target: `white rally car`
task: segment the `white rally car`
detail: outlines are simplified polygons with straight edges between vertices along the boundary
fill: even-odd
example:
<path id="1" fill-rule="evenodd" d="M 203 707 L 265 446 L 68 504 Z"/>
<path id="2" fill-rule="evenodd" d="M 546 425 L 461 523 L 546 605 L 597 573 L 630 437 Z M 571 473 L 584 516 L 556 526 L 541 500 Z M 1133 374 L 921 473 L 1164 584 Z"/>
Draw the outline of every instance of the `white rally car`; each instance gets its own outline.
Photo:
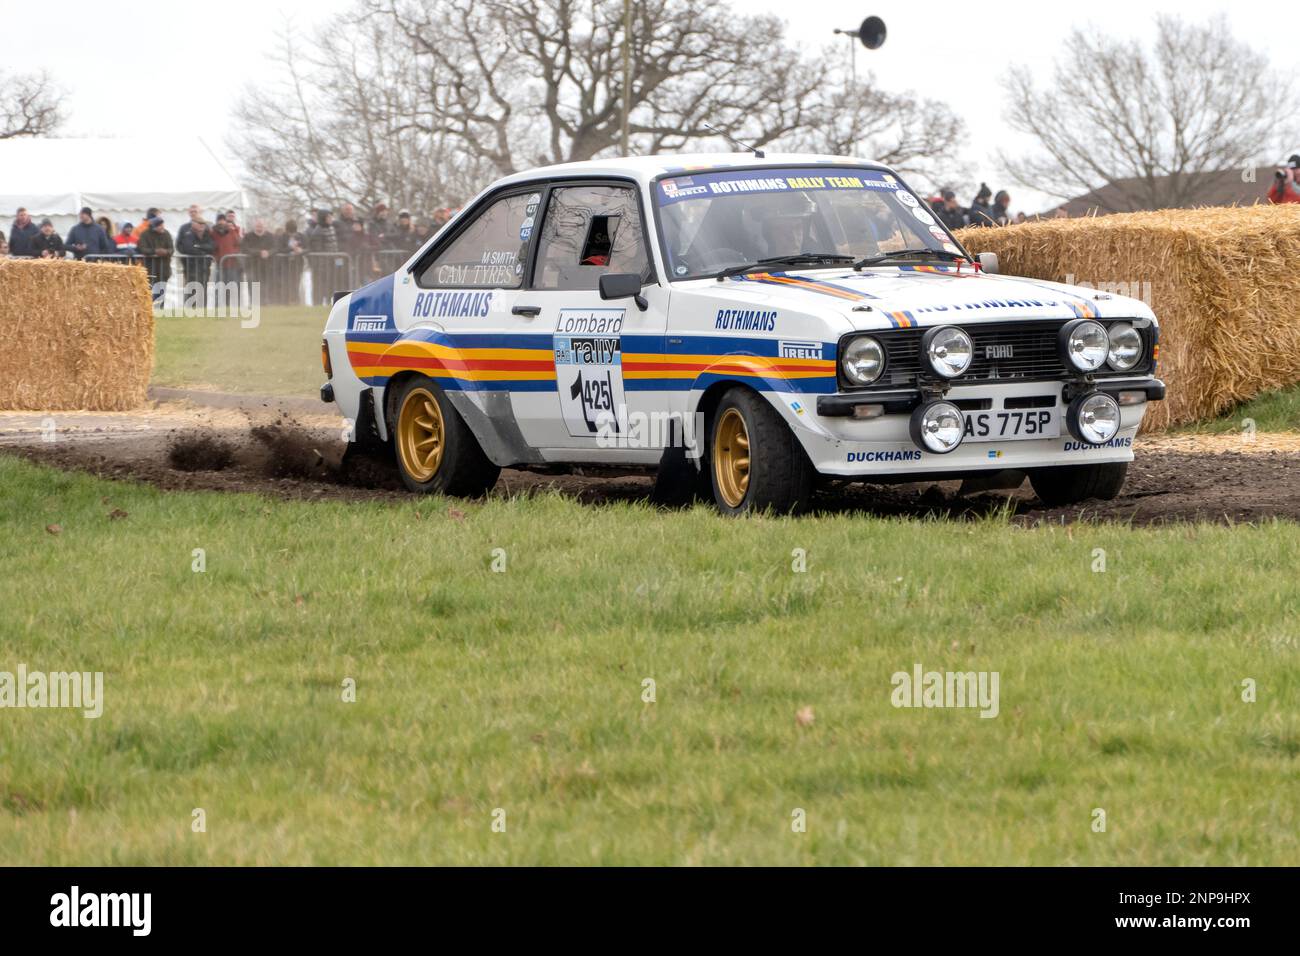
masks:
<path id="1" fill-rule="evenodd" d="M 997 275 L 994 257 L 969 255 L 895 172 L 875 163 L 829 156 L 712 154 L 627 158 L 552 166 L 505 177 L 482 193 L 394 274 L 336 299 L 324 333 L 325 398 L 355 423 L 356 443 L 391 446 L 404 483 L 414 491 L 478 496 L 493 487 L 501 467 L 656 467 L 661 498 L 708 491 L 721 511 L 797 510 L 808 502 L 818 475 L 871 482 L 968 479 L 974 487 L 1014 487 L 1027 475 L 1039 497 L 1052 505 L 1118 494 L 1147 402 L 1165 396 L 1156 372 L 1158 326 L 1152 311 L 1140 301 L 1052 282 Z"/>

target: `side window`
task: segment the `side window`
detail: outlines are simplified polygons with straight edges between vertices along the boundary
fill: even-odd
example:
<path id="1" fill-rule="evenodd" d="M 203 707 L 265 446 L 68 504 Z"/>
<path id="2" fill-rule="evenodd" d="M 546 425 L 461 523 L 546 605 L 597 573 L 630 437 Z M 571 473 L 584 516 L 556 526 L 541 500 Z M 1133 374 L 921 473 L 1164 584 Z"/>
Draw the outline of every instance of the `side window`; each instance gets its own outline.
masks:
<path id="1" fill-rule="evenodd" d="M 542 227 L 533 287 L 544 290 L 596 290 L 601 276 L 610 273 L 634 273 L 645 275 L 648 271 L 648 259 L 644 243 L 644 230 L 636 194 L 632 187 L 587 185 L 556 188 L 552 191 Z"/>
<path id="2" fill-rule="evenodd" d="M 526 192 L 503 197 L 485 208 L 421 273 L 417 284 L 424 288 L 492 288 L 513 289 L 521 287 L 526 253 L 540 198 L 540 192 Z"/>

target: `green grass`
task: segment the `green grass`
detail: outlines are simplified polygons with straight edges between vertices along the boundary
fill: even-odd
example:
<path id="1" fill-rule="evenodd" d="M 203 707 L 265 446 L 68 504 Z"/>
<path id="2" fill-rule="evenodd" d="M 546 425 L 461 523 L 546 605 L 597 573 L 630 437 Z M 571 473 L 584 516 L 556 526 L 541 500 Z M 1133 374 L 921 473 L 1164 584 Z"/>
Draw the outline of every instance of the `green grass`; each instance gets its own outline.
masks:
<path id="1" fill-rule="evenodd" d="M 558 497 L 470 504 L 426 499 L 395 504 L 273 503 L 251 496 L 169 493 L 43 469 L 0 455 L 0 668 L 103 670 L 106 701 L 100 720 L 58 710 L 0 710 L 0 864 L 373 863 L 1295 864 L 1300 861 L 1300 666 L 1297 662 L 1299 526 L 1022 529 L 997 520 L 974 523 L 839 517 L 729 521 L 703 509 L 663 514 L 635 505 L 586 506 Z M 890 705 L 890 675 L 919 663 L 936 670 L 998 670 L 1001 715 L 983 720 L 972 710 L 899 710 Z M 791 572 L 792 548 L 807 549 L 808 572 Z M 1241 702 L 1242 679 L 1258 681 L 1258 702 Z M 192 809 L 206 810 L 207 833 L 190 832 Z M 792 809 L 807 811 L 807 833 L 791 833 Z M 207 572 L 192 572 L 192 548 L 206 549 Z M 1107 811 L 1107 832 L 1091 832 L 1094 807 Z M 657 703 L 642 702 L 643 679 L 657 681 Z M 491 571 L 493 548 L 506 549 L 507 571 Z M 506 833 L 491 831 L 493 809 L 506 810 Z M 346 677 L 356 679 L 357 702 L 340 700 Z M 1092 573 L 1095 548 L 1106 549 L 1107 572 Z M 816 722 L 797 726 L 796 711 L 811 705 Z"/>
<path id="2" fill-rule="evenodd" d="M 160 316 L 156 318 L 156 353 L 153 383 L 162 386 L 212 388 L 223 391 L 292 396 L 316 397 L 324 378 L 320 362 L 321 335 L 329 310 L 309 307 L 263 307 L 257 326 L 244 328 L 239 318 Z"/>
<path id="3" fill-rule="evenodd" d="M 1218 434 L 1242 431 L 1248 419 L 1253 421 L 1257 431 L 1264 432 L 1300 431 L 1300 385 L 1290 388 L 1264 393 L 1228 412 L 1218 418 L 1185 426 L 1177 431 Z"/>

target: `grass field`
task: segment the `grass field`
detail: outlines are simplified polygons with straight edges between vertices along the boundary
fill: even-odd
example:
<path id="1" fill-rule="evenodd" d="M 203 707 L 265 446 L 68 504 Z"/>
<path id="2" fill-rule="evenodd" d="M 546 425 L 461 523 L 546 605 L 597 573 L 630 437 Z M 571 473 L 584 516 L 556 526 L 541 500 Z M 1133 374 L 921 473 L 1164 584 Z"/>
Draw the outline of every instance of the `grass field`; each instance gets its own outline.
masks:
<path id="1" fill-rule="evenodd" d="M 166 386 L 211 388 L 228 391 L 315 398 L 324 379 L 320 363 L 320 341 L 328 309 L 307 307 L 268 307 L 261 310 L 260 320 L 255 327 L 244 328 L 239 318 L 160 316 L 156 317 L 156 353 L 153 383 Z"/>
<path id="2" fill-rule="evenodd" d="M 1220 433 L 1241 432 L 1249 420 L 1259 432 L 1300 431 L 1300 385 L 1289 388 L 1265 393 L 1218 418 L 1182 427 L 1179 432 Z"/>
<path id="3" fill-rule="evenodd" d="M 1300 861 L 1300 677 L 1296 631 L 1300 526 L 1020 529 L 997 519 L 971 523 L 865 518 L 723 520 L 705 509 L 663 513 L 628 504 L 595 507 L 556 497 L 455 504 L 429 499 L 399 504 L 273 503 L 253 497 L 160 491 L 46 470 L 0 455 L 0 574 L 5 582 L 0 669 L 104 671 L 105 708 L 99 720 L 66 710 L 0 710 L 0 863 L 448 863 L 1295 864 Z M 924 669 L 1000 672 L 1000 713 L 891 707 L 891 674 Z M 807 572 L 791 571 L 794 548 L 807 549 Z M 1257 702 L 1240 699 L 1244 678 L 1258 682 Z M 193 809 L 205 810 L 207 833 L 191 832 Z M 806 811 L 807 833 L 791 832 L 794 809 Z M 206 550 L 206 571 L 192 571 L 194 548 Z M 356 680 L 356 702 L 342 701 L 344 679 Z M 656 702 L 642 701 L 644 679 L 656 681 Z M 505 549 L 505 572 L 491 570 L 495 548 Z M 506 832 L 492 831 L 495 809 L 505 810 Z M 1106 812 L 1106 832 L 1092 831 L 1096 808 Z"/>
<path id="4" fill-rule="evenodd" d="M 281 503 L 248 496 L 169 492 L 56 472 L 0 455 L 0 669 L 104 671 L 104 716 L 90 720 L 71 710 L 0 709 L 0 864 L 371 863 L 1297 864 L 1300 860 L 1300 700 L 1298 526 L 1129 528 L 1113 524 L 1026 529 L 997 518 L 977 522 L 883 519 L 857 514 L 799 519 L 724 520 L 707 509 L 661 513 L 636 504 L 584 505 L 558 496 L 471 503 Z M 156 383 L 314 397 L 323 309 L 267 309 L 254 330 L 233 319 L 159 318 Z M 892 707 L 892 674 L 924 670 L 999 672 L 999 712 Z M 1204 429 L 1234 431 L 1249 416 L 1261 431 L 1300 429 L 1300 389 L 1258 400 Z M 807 572 L 792 571 L 795 548 L 807 552 Z M 205 811 L 207 832 L 191 831 L 194 809 Z M 1242 701 L 1243 680 L 1257 682 L 1257 701 Z M 806 812 L 807 832 L 792 832 L 794 810 Z M 343 701 L 344 680 L 355 680 L 356 702 Z M 494 549 L 504 549 L 505 572 L 493 571 Z M 492 830 L 495 810 L 505 811 L 505 833 Z"/>

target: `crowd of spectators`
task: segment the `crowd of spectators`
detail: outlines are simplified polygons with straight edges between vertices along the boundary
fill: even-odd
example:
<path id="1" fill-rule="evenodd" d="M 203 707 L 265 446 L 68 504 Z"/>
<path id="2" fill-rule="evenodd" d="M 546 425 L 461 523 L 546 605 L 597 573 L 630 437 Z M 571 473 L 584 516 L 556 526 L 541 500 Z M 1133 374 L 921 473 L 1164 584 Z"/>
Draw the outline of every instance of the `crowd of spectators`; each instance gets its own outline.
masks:
<path id="1" fill-rule="evenodd" d="M 1005 188 L 994 193 L 986 183 L 981 183 L 980 187 L 970 204 L 966 207 L 960 204 L 953 189 L 944 187 L 938 195 L 928 200 L 936 216 L 950 229 L 956 230 L 969 226 L 988 227 L 1024 223 L 1027 219 L 1025 212 L 1011 213 L 1011 196 Z M 1057 209 L 1054 215 L 1058 218 L 1066 217 L 1065 209 Z"/>
<path id="2" fill-rule="evenodd" d="M 271 301 L 289 302 L 295 299 L 304 268 L 313 270 L 318 300 L 327 304 L 335 286 L 345 281 L 363 282 L 389 272 L 450 220 L 456 210 L 441 207 L 430 217 L 417 217 L 402 208 L 393 219 L 386 203 L 375 204 L 369 218 L 359 216 L 354 203 L 344 202 L 337 212 L 321 206 L 308 212 L 303 229 L 292 218 L 273 230 L 263 218 L 255 218 L 247 231 L 239 224 L 236 210 L 220 211 L 210 223 L 197 203 L 187 209 L 188 218 L 173 235 L 159 209 L 150 208 L 140 222 L 114 222 L 85 206 L 65 239 L 59 236 L 49 218 L 35 222 L 24 207 L 18 209 L 6 239 L 0 228 L 0 256 L 23 258 L 67 258 L 114 261 L 129 258 L 143 263 L 156 290 L 171 278 L 173 256 L 179 256 L 184 282 L 206 286 L 210 280 L 225 283 L 247 280 L 261 282 Z"/>
<path id="3" fill-rule="evenodd" d="M 219 268 L 223 257 L 241 255 L 252 258 L 320 252 L 350 255 L 386 252 L 413 252 L 451 218 L 456 210 L 440 207 L 431 217 L 417 217 L 403 208 L 393 218 L 385 202 L 375 205 L 369 218 L 360 217 L 350 201 L 339 208 L 337 218 L 332 208 L 311 209 L 302 228 L 292 218 L 273 230 L 264 219 L 256 218 L 247 232 L 239 225 L 235 210 L 222 211 L 209 223 L 198 205 L 188 207 L 188 220 L 181 225 L 173 237 L 158 209 L 150 209 L 139 223 L 124 221 L 115 225 L 106 215 L 95 218 L 93 210 L 85 206 L 65 239 L 58 236 L 50 219 L 35 222 L 25 208 L 19 208 L 6 237 L 0 230 L 0 255 L 47 258 L 72 256 L 77 259 L 160 253 L 164 235 L 178 255 L 212 257 L 207 268 Z"/>

